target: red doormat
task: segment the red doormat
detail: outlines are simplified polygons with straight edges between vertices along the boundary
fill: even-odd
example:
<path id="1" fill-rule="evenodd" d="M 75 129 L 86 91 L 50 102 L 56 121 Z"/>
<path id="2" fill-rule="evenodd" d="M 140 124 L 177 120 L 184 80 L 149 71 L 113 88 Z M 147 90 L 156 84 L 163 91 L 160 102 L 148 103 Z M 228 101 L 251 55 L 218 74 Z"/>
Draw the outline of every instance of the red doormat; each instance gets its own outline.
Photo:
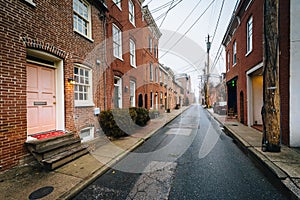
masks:
<path id="1" fill-rule="evenodd" d="M 49 132 L 42 133 L 33 135 L 30 136 L 36 138 L 39 140 L 41 140 L 54 137 L 59 136 L 65 134 L 65 132 L 63 131 L 51 131 Z"/>

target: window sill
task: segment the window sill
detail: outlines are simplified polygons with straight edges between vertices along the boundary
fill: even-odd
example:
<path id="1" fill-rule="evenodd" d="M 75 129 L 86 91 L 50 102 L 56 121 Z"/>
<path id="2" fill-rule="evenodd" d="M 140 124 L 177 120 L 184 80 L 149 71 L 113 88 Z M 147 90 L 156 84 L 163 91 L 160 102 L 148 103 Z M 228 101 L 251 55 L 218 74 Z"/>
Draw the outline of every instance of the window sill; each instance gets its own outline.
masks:
<path id="1" fill-rule="evenodd" d="M 236 63 L 235 63 L 231 66 L 234 67 L 236 66 Z"/>
<path id="2" fill-rule="evenodd" d="M 123 62 L 124 62 L 123 58 L 118 57 L 114 55 L 115 58 Z"/>
<path id="3" fill-rule="evenodd" d="M 92 102 L 86 102 L 88 103 L 80 102 L 75 102 L 75 106 L 76 108 L 89 107 L 93 107 L 96 105 Z"/>
<path id="4" fill-rule="evenodd" d="M 246 57 L 252 53 L 252 49 L 246 53 L 245 56 Z"/>
<path id="5" fill-rule="evenodd" d="M 95 41 L 93 39 L 81 33 L 76 30 L 73 31 L 78 34 L 88 40 L 93 43 Z"/>

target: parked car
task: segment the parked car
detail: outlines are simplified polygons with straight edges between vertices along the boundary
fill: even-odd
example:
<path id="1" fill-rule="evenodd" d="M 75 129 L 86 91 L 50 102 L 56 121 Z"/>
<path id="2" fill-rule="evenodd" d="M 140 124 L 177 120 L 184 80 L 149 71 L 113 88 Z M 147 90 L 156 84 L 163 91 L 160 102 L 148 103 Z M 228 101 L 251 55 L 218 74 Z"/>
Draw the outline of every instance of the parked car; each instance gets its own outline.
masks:
<path id="1" fill-rule="evenodd" d="M 220 114 L 221 115 L 225 115 L 227 112 L 227 102 L 223 101 L 221 102 L 215 102 L 213 108 L 214 113 Z"/>

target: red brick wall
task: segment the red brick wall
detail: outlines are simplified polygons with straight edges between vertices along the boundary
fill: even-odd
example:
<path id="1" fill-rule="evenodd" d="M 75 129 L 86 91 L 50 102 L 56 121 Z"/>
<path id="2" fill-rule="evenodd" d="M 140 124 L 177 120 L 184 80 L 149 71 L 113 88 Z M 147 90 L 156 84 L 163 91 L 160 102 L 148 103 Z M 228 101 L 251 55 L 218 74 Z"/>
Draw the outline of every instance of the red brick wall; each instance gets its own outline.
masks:
<path id="1" fill-rule="evenodd" d="M 130 98 L 130 80 L 136 81 L 136 106 L 138 106 L 138 98 L 139 94 L 143 94 L 143 107 L 145 107 L 145 94 L 147 94 L 147 109 L 150 109 L 150 95 L 151 89 L 154 93 L 160 90 L 159 83 L 151 82 L 149 79 L 150 72 L 149 71 L 149 66 L 150 62 L 153 63 L 153 76 L 155 72 L 155 67 L 158 67 L 158 60 L 154 57 L 154 53 L 150 54 L 148 47 L 148 39 L 151 34 L 147 24 L 145 20 L 143 20 L 141 6 L 139 0 L 132 0 L 135 6 L 135 26 L 129 21 L 128 2 L 121 2 L 122 11 L 114 4 L 112 0 L 107 1 L 109 12 L 107 31 L 108 47 L 107 45 L 108 59 L 108 65 L 110 66 L 107 70 L 107 85 L 109 85 L 107 89 L 107 109 L 111 109 L 114 107 L 113 100 L 114 89 L 113 84 L 113 77 L 117 75 L 122 78 L 122 96 L 123 94 L 122 105 L 123 108 L 128 108 L 130 105 L 129 96 Z M 122 60 L 118 59 L 113 56 L 112 39 L 112 24 L 115 24 L 122 32 Z M 130 66 L 129 39 L 135 40 L 136 50 L 136 64 L 137 68 Z M 159 42 L 153 38 L 153 46 Z M 124 89 L 128 87 L 128 92 Z"/>
<path id="2" fill-rule="evenodd" d="M 13 1 L 0 1 L 1 12 L 0 13 L 0 50 L 0 95 L 0 162 L 1 170 L 6 170 L 21 163 L 23 158 L 28 154 L 24 146 L 27 137 L 26 104 L 26 46 L 51 53 L 62 58 L 64 63 L 65 93 L 65 125 L 67 130 L 75 131 L 75 126 L 80 127 L 85 125 L 87 120 L 95 124 L 95 118 L 92 113 L 93 108 L 74 108 L 73 89 L 67 82 L 68 78 L 73 76 L 73 69 L 75 61 L 81 63 L 87 60 L 94 71 L 102 67 L 95 65 L 96 57 L 86 59 L 88 54 L 102 42 L 104 38 L 103 31 L 103 23 L 98 16 L 99 11 L 97 7 L 92 6 L 92 35 L 93 41 L 91 41 L 73 31 L 73 17 L 72 0 L 54 0 L 50 1 L 34 0 L 35 7 L 22 0 L 15 0 Z M 104 92 L 102 77 L 99 75 L 99 83 L 93 85 L 94 97 L 94 103 L 99 107 L 104 108 L 103 102 L 97 100 L 102 97 Z M 73 120 L 76 115 L 80 115 L 80 121 Z M 103 55 L 100 53 L 97 58 L 103 61 Z M 85 112 L 85 115 L 80 114 Z"/>
<path id="3" fill-rule="evenodd" d="M 255 0 L 247 10 L 241 17 L 240 21 L 241 21 L 231 40 L 226 48 L 226 52 L 230 51 L 230 62 L 229 71 L 227 71 L 226 76 L 227 81 L 230 81 L 236 77 L 237 77 L 237 100 L 238 118 L 241 119 L 240 96 L 242 91 L 244 95 L 244 121 L 246 125 L 247 123 L 247 85 L 246 72 L 250 69 L 263 61 L 263 4 L 263 0 Z M 253 48 L 251 53 L 246 56 L 247 51 L 246 34 L 246 24 L 251 15 L 253 18 Z M 233 61 L 233 44 L 235 40 L 237 43 L 237 58 L 236 65 L 232 67 Z M 226 61 L 227 59 L 227 53 L 226 55 Z M 227 67 L 228 70 L 228 64 Z"/>
<path id="4" fill-rule="evenodd" d="M 235 77 L 238 77 L 237 84 L 237 94 L 239 95 L 242 90 L 244 94 L 244 109 L 245 111 L 244 118 L 247 123 L 247 103 L 246 72 L 251 68 L 259 63 L 263 62 L 263 0 L 255 0 L 252 5 L 241 18 L 241 23 L 233 36 L 231 41 L 226 48 L 226 52 L 230 51 L 230 70 L 226 74 L 227 81 L 229 81 Z M 280 52 L 279 56 L 280 62 L 280 84 L 281 118 L 282 144 L 289 144 L 289 69 L 289 54 L 290 46 L 289 48 L 290 39 L 289 32 L 290 28 L 289 24 L 290 20 L 289 15 L 290 7 L 290 1 L 280 1 L 280 4 Z M 248 18 L 252 15 L 253 17 L 253 51 L 247 56 L 245 56 L 246 52 L 246 25 Z M 237 41 L 237 63 L 235 67 L 232 67 L 232 48 L 234 39 Z M 241 118 L 240 113 L 240 100 L 238 96 L 237 100 L 239 120 Z M 227 59 L 227 53 L 226 55 L 226 61 Z"/>

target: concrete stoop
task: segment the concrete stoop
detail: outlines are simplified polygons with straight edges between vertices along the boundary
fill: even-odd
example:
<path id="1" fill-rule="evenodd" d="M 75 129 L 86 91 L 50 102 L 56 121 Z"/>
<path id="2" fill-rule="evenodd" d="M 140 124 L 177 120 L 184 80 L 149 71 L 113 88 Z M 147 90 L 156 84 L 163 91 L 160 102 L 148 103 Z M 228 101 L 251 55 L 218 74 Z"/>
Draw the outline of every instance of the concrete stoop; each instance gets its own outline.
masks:
<path id="1" fill-rule="evenodd" d="M 41 140 L 32 140 L 25 143 L 27 147 L 30 152 L 42 166 L 49 170 L 55 169 L 79 157 L 88 153 L 88 145 L 81 145 L 81 138 L 75 137 L 73 133 L 66 133 L 66 134 L 59 136 Z"/>

